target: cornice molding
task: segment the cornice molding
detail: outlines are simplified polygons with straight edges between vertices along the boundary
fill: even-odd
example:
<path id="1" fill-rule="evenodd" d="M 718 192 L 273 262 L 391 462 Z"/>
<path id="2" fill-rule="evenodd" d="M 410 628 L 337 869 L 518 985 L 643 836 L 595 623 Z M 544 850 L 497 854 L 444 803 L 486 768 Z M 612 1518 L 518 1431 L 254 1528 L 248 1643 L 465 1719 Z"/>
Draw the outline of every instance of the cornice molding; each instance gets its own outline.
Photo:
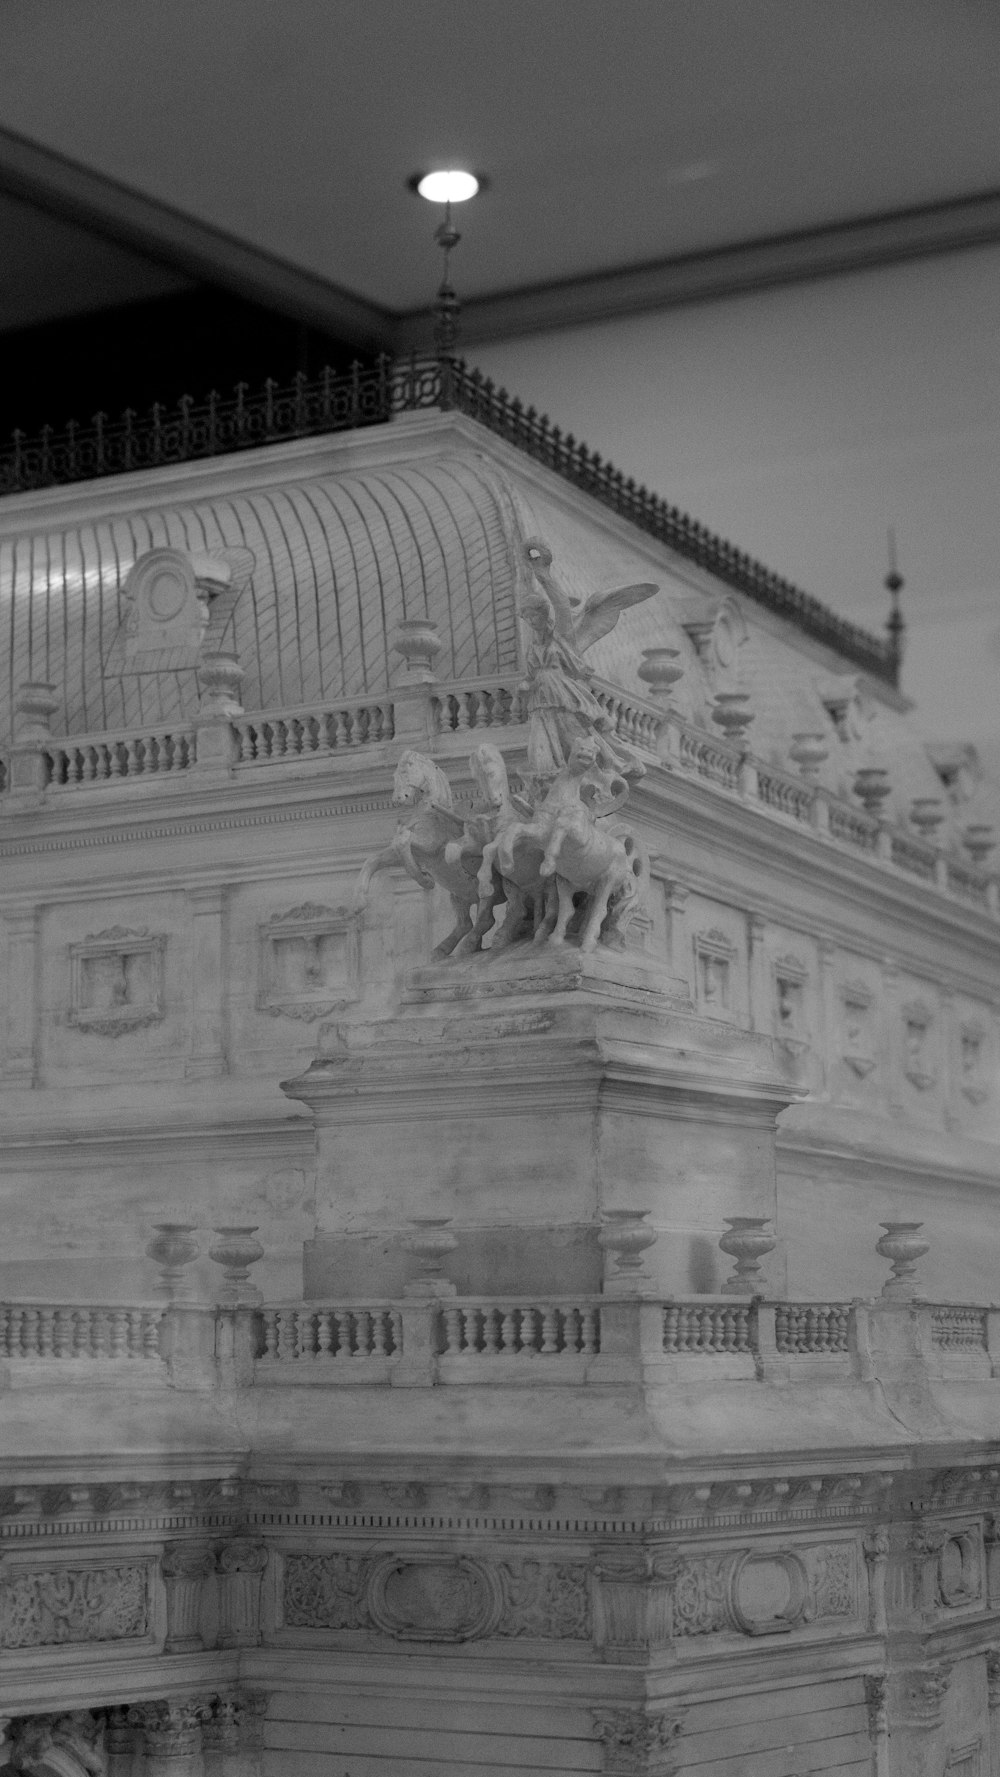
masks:
<path id="1" fill-rule="evenodd" d="M 985 192 L 735 245 L 466 300 L 462 307 L 462 342 L 466 345 L 611 321 L 624 316 L 755 293 L 778 286 L 864 271 L 913 259 L 992 244 L 1000 240 L 1000 191 Z M 396 350 L 421 349 L 431 340 L 432 312 L 421 310 L 394 321 L 393 336 Z"/>
<path id="2" fill-rule="evenodd" d="M 218 284 L 254 301 L 262 302 L 365 350 L 392 349 L 394 320 L 389 311 L 285 260 L 5 128 L 0 131 L 0 190 L 139 252 L 172 269 Z"/>

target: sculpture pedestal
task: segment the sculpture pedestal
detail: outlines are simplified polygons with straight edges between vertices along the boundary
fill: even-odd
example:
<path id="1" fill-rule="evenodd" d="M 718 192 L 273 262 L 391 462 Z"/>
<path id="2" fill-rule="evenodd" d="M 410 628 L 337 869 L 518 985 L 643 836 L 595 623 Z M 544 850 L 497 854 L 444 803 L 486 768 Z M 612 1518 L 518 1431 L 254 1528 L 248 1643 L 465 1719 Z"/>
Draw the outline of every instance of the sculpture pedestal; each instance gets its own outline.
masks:
<path id="1" fill-rule="evenodd" d="M 306 1295 L 388 1297 L 400 1293 L 415 1264 L 401 1245 L 413 1217 L 449 1216 L 458 1243 L 446 1269 L 460 1291 L 570 1292 L 600 1288 L 604 1262 L 597 1240 L 602 1212 L 643 1206 L 661 1237 L 646 1259 L 650 1294 L 717 1290 L 725 1265 L 716 1247 L 727 1214 L 775 1215 L 774 1131 L 777 1114 L 797 1095 L 783 1050 L 769 1038 L 693 1015 L 684 985 L 630 954 L 545 947 L 418 969 L 408 979 L 399 1016 L 381 1023 L 352 1022 L 326 1028 L 322 1056 L 282 1090 L 309 1105 L 317 1121 L 317 1235 L 306 1251 Z"/>

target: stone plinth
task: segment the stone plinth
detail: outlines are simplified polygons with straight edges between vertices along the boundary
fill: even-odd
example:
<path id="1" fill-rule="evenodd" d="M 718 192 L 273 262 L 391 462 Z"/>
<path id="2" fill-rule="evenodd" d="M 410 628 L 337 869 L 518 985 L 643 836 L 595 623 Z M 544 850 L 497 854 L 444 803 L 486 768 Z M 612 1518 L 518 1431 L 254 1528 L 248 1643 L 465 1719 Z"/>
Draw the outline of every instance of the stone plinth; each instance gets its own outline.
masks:
<path id="1" fill-rule="evenodd" d="M 400 1015 L 391 1021 L 328 1026 L 320 1059 L 282 1089 L 311 1108 L 317 1125 L 317 1234 L 306 1253 L 309 1294 L 393 1294 L 414 1270 L 402 1243 L 412 1217 L 450 1215 L 458 1244 L 447 1269 L 461 1292 L 503 1287 L 524 1290 L 597 1289 L 603 1267 L 597 1236 L 603 1211 L 642 1206 L 661 1236 L 644 1265 L 652 1292 L 712 1290 L 722 1278 L 717 1243 L 727 1214 L 775 1214 L 774 1132 L 776 1116 L 796 1095 L 782 1049 L 772 1039 L 693 1014 L 683 984 L 632 955 L 546 948 L 417 969 L 408 979 Z"/>

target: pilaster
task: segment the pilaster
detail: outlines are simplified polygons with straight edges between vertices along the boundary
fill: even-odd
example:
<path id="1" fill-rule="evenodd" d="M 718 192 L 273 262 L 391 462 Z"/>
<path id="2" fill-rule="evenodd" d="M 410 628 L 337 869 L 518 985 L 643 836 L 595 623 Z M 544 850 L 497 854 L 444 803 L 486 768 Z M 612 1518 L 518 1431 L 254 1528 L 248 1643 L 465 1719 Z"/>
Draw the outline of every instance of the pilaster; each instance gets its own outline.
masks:
<path id="1" fill-rule="evenodd" d="M 0 1085 L 16 1088 L 34 1087 L 37 1079 L 38 984 L 39 958 L 38 935 L 41 910 L 33 903 L 5 908 L 3 917 L 8 939 L 8 973 L 6 995 L 6 1037 Z"/>
<path id="2" fill-rule="evenodd" d="M 209 884 L 189 889 L 188 900 L 191 911 L 191 1044 L 185 1070 L 188 1078 L 210 1078 L 224 1074 L 228 1068 L 225 997 L 225 923 L 227 888 L 224 884 Z"/>

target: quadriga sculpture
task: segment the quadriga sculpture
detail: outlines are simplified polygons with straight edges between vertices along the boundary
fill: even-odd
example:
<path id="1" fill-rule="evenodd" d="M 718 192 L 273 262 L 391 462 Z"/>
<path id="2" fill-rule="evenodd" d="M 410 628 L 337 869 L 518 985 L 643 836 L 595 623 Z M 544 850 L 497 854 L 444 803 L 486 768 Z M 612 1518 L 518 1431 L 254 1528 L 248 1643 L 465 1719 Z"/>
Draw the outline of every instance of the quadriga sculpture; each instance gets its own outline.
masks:
<path id="1" fill-rule="evenodd" d="M 425 890 L 440 884 L 450 894 L 456 925 L 435 949 L 435 957 L 448 957 L 464 939 L 470 949 L 478 950 L 493 918 L 493 902 L 483 896 L 478 880 L 483 848 L 467 830 L 466 823 L 454 811 L 451 787 L 443 772 L 428 756 L 409 748 L 401 756 L 394 773 L 393 805 L 416 808 L 414 819 L 399 824 L 390 846 L 366 859 L 356 886 L 354 899 L 357 910 L 366 906 L 373 874 L 385 868 L 400 867 Z"/>
<path id="2" fill-rule="evenodd" d="M 556 908 L 549 903 L 534 933 L 534 941 L 565 942 L 572 921 L 579 933 L 581 950 L 591 951 L 601 937 L 608 943 L 618 941 L 648 872 L 645 857 L 632 834 L 613 831 L 605 821 L 627 799 L 628 787 L 624 780 L 598 766 L 601 745 L 596 737 L 584 735 L 572 742 L 568 762 L 559 770 L 530 820 L 511 820 L 484 849 L 479 878 L 482 911 L 495 894 L 495 871 L 504 885 L 513 879 L 524 854 L 542 854 L 537 869 L 543 886 L 554 879 L 557 890 Z"/>
<path id="3" fill-rule="evenodd" d="M 656 594 L 655 584 L 635 584 L 596 594 L 585 602 L 571 595 L 553 573 L 551 551 L 534 538 L 523 549 L 535 584 L 519 609 L 531 637 L 526 650 L 527 771 L 524 794 L 511 791 L 505 760 L 496 745 L 478 745 L 469 761 L 480 797 L 477 809 L 464 820 L 455 811 L 449 782 L 432 758 L 408 748 L 401 756 L 395 775 L 393 802 L 417 809 L 413 818 L 400 824 L 390 846 L 366 860 L 357 885 L 356 906 L 364 906 L 374 872 L 396 864 L 427 890 L 440 883 L 451 897 L 456 924 L 433 952 L 439 958 L 482 951 L 486 938 L 491 956 L 515 943 L 577 940 L 585 951 L 600 942 L 622 948 L 625 927 L 643 893 L 649 864 L 634 834 L 615 818 L 629 794 L 629 779 L 643 774 L 642 760 L 618 738 L 593 689 L 584 653 L 615 626 L 624 611 Z M 502 925 L 495 918 L 499 904 L 506 904 Z"/>

